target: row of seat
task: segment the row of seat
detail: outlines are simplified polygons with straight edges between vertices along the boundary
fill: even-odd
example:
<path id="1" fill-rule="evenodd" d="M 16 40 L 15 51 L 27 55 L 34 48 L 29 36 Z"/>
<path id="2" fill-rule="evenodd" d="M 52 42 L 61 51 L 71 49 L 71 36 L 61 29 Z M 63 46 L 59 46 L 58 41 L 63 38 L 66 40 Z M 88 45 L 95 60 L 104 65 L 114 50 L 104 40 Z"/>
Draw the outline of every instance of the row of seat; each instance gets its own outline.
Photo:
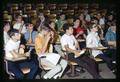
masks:
<path id="1" fill-rule="evenodd" d="M 5 8 L 9 10 L 11 14 L 15 12 L 13 11 L 20 10 L 21 10 L 25 13 L 30 10 L 37 10 L 37 12 L 41 10 L 76 10 L 88 8 L 94 9 L 98 9 L 99 8 L 99 4 L 78 4 L 80 3 L 76 4 L 49 4 L 51 3 L 47 4 L 39 3 L 41 4 L 35 4 L 37 5 L 33 4 L 8 4 L 7 8 Z"/>

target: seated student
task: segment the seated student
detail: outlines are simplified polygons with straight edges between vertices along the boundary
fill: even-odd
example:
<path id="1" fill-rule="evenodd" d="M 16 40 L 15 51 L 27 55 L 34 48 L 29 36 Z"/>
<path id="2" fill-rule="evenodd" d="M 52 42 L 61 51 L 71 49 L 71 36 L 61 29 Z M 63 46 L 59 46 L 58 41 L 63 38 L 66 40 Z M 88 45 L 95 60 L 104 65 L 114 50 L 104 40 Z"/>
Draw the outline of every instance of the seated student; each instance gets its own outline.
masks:
<path id="1" fill-rule="evenodd" d="M 24 74 L 22 73 L 21 68 L 26 67 L 30 68 L 30 72 L 28 74 L 26 78 L 29 79 L 33 79 L 35 75 L 36 71 L 37 73 L 38 66 L 33 62 L 35 61 L 29 61 L 25 60 L 27 61 L 16 62 L 8 61 L 8 70 L 14 74 L 17 80 L 18 79 L 23 79 L 24 78 Z M 5 46 L 5 58 L 8 59 L 15 58 L 13 59 L 18 58 L 25 56 L 26 55 L 22 55 L 18 53 L 20 47 L 23 47 L 20 45 L 20 41 L 21 35 L 18 30 L 13 30 L 10 34 L 10 39 Z"/>
<path id="2" fill-rule="evenodd" d="M 86 42 L 86 46 L 90 48 L 93 48 L 92 50 L 92 54 L 95 59 L 96 57 L 99 58 L 103 59 L 107 64 L 110 69 L 113 70 L 114 67 L 112 65 L 112 60 L 108 57 L 107 56 L 107 55 L 100 50 L 96 50 L 98 48 L 100 47 L 104 48 L 104 46 L 100 43 L 100 39 L 97 32 L 98 30 L 98 25 L 94 24 L 92 24 L 90 28 L 91 32 L 87 35 Z M 94 48 L 95 48 L 96 48 L 95 50 Z"/>
<path id="3" fill-rule="evenodd" d="M 31 23 L 27 23 L 26 26 L 27 30 L 24 34 L 24 39 L 25 37 L 27 47 L 31 49 L 31 50 L 34 49 L 34 48 L 35 44 L 34 46 L 35 38 L 38 33 L 37 31 L 34 31 L 34 25 Z"/>
<path id="4" fill-rule="evenodd" d="M 113 53 L 112 54 L 112 59 L 115 60 L 116 60 L 116 27 L 115 23 L 112 23 L 107 32 L 105 36 L 105 39 L 107 43 L 109 48 L 109 52 Z"/>
<path id="5" fill-rule="evenodd" d="M 10 29 L 10 23 L 9 22 L 5 22 L 4 25 L 4 29 L 3 27 L 4 31 L 4 47 L 10 38 L 8 33 Z"/>
<path id="6" fill-rule="evenodd" d="M 84 55 L 80 55 L 81 49 L 80 51 L 79 46 L 77 41 L 73 35 L 73 26 L 68 24 L 66 24 L 63 26 L 65 33 L 62 37 L 61 40 L 62 49 L 68 52 L 69 52 L 68 55 L 68 60 L 74 61 L 74 62 L 78 63 L 78 65 L 84 68 L 92 75 L 94 79 L 98 79 L 101 78 L 99 75 L 97 68 L 96 63 L 94 60 L 87 56 L 83 54 Z M 81 50 L 83 51 L 85 51 L 85 49 Z"/>
<path id="7" fill-rule="evenodd" d="M 13 24 L 13 29 L 19 30 L 19 32 L 23 34 L 24 33 L 26 32 L 26 28 L 22 17 L 21 15 L 17 15 L 15 21 L 14 26 Z"/>
<path id="8" fill-rule="evenodd" d="M 26 24 L 27 31 L 24 33 L 24 37 L 26 44 L 28 50 L 31 51 L 31 59 L 35 60 L 36 64 L 37 62 L 37 58 L 35 54 L 34 56 L 35 52 L 35 46 L 34 41 L 35 43 L 35 38 L 38 33 L 37 31 L 34 31 L 34 25 L 33 24 L 29 22 L 29 23 Z"/>
<path id="9" fill-rule="evenodd" d="M 62 75 L 64 71 L 67 66 L 67 61 L 63 59 L 62 59 L 59 54 L 51 53 L 48 52 L 51 39 L 53 38 L 53 34 L 52 33 L 54 32 L 51 32 L 50 27 L 44 25 L 43 27 L 42 25 L 41 31 L 37 36 L 35 39 L 35 49 L 38 56 L 39 64 L 41 66 L 45 65 L 46 66 L 52 69 L 46 73 L 43 77 L 45 79 L 49 79 L 54 78 L 55 79 L 62 76 Z M 50 56 L 52 57 L 54 55 L 56 55 L 60 57 L 60 58 L 55 58 L 57 57 L 50 59 L 49 60 Z M 53 64 L 53 62 L 55 63 L 57 64 Z M 41 58 L 44 57 L 46 58 Z M 51 61 L 52 59 L 52 63 Z"/>

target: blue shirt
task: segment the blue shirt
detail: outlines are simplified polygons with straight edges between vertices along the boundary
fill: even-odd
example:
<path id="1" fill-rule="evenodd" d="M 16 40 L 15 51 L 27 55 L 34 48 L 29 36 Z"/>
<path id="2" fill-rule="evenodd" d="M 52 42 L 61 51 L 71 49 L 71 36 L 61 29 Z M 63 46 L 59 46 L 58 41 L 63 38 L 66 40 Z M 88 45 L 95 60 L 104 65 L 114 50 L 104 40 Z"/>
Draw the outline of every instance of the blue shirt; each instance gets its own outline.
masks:
<path id="1" fill-rule="evenodd" d="M 109 29 L 106 34 L 105 36 L 105 40 L 108 41 L 116 41 L 116 33 L 112 31 L 110 30 L 112 29 Z"/>
<path id="2" fill-rule="evenodd" d="M 33 43 L 35 42 L 35 38 L 38 33 L 37 31 L 33 31 L 31 35 L 32 35 L 32 39 Z M 30 35 L 29 31 L 28 31 L 24 33 L 25 40 L 28 41 L 30 36 Z"/>

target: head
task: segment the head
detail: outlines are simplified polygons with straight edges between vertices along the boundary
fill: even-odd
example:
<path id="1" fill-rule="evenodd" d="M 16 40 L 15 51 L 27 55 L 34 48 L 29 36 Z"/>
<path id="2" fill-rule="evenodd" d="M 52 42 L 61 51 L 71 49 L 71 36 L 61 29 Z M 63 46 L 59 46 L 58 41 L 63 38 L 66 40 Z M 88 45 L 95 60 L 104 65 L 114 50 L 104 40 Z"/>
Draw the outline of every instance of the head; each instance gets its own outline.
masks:
<path id="1" fill-rule="evenodd" d="M 60 14 L 60 19 L 63 20 L 65 20 L 65 14 L 63 13 Z"/>
<path id="2" fill-rule="evenodd" d="M 90 28 L 91 32 L 97 32 L 99 27 L 97 24 L 91 24 Z"/>
<path id="3" fill-rule="evenodd" d="M 99 19 L 101 18 L 101 14 L 99 12 L 96 17 Z"/>
<path id="4" fill-rule="evenodd" d="M 116 32 L 116 24 L 114 23 L 112 23 L 110 27 L 111 31 Z"/>
<path id="5" fill-rule="evenodd" d="M 21 35 L 18 30 L 15 30 L 15 29 L 11 31 L 10 34 L 10 38 L 11 38 L 16 41 L 19 41 L 21 39 Z"/>
<path id="6" fill-rule="evenodd" d="M 85 9 L 84 11 L 84 15 L 87 15 L 88 13 L 88 9 Z"/>
<path id="7" fill-rule="evenodd" d="M 10 29 L 10 23 L 9 22 L 5 22 L 4 25 L 4 31 L 8 32 Z"/>
<path id="8" fill-rule="evenodd" d="M 84 20 L 84 14 L 82 12 L 79 16 L 80 21 L 81 20 Z"/>
<path id="9" fill-rule="evenodd" d="M 55 29 L 55 22 L 51 21 L 49 22 L 49 26 L 53 29 Z"/>
<path id="10" fill-rule="evenodd" d="M 76 27 L 76 28 L 80 26 L 80 20 L 79 19 L 75 19 L 74 23 L 74 27 Z"/>
<path id="11" fill-rule="evenodd" d="M 39 13 L 39 16 L 38 16 L 42 22 L 43 20 L 44 22 L 45 18 L 43 13 Z"/>
<path id="12" fill-rule="evenodd" d="M 51 32 L 51 28 L 47 25 L 43 25 L 41 28 L 41 33 L 46 36 L 47 34 Z"/>
<path id="13" fill-rule="evenodd" d="M 108 20 L 113 20 L 113 15 L 112 14 L 108 16 Z"/>
<path id="14" fill-rule="evenodd" d="M 34 26 L 32 23 L 27 23 L 26 26 L 28 31 L 32 31 Z"/>
<path id="15" fill-rule="evenodd" d="M 69 24 L 64 24 L 63 26 L 63 30 L 64 30 L 66 34 L 72 35 L 73 33 L 73 25 Z"/>
<path id="16" fill-rule="evenodd" d="M 21 23 L 23 20 L 21 15 L 17 15 L 16 17 L 16 21 L 19 23 Z"/>
<path id="17" fill-rule="evenodd" d="M 95 24 L 98 24 L 98 19 L 97 18 L 93 18 L 91 22 Z"/>

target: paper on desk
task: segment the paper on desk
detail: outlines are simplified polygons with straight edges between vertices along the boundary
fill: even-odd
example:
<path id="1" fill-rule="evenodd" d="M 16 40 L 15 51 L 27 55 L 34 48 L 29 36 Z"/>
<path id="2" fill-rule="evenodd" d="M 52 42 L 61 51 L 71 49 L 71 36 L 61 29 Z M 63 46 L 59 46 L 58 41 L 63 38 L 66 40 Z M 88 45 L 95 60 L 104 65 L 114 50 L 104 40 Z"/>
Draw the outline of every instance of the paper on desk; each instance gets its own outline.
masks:
<path id="1" fill-rule="evenodd" d="M 57 64 L 60 58 L 60 55 L 59 54 L 51 53 L 46 53 L 46 59 L 55 65 Z"/>
<path id="2" fill-rule="evenodd" d="M 86 52 L 84 51 L 86 50 L 81 50 L 79 54 L 80 54 L 80 56 Z M 79 56 L 75 56 L 75 58 L 79 57 Z"/>

